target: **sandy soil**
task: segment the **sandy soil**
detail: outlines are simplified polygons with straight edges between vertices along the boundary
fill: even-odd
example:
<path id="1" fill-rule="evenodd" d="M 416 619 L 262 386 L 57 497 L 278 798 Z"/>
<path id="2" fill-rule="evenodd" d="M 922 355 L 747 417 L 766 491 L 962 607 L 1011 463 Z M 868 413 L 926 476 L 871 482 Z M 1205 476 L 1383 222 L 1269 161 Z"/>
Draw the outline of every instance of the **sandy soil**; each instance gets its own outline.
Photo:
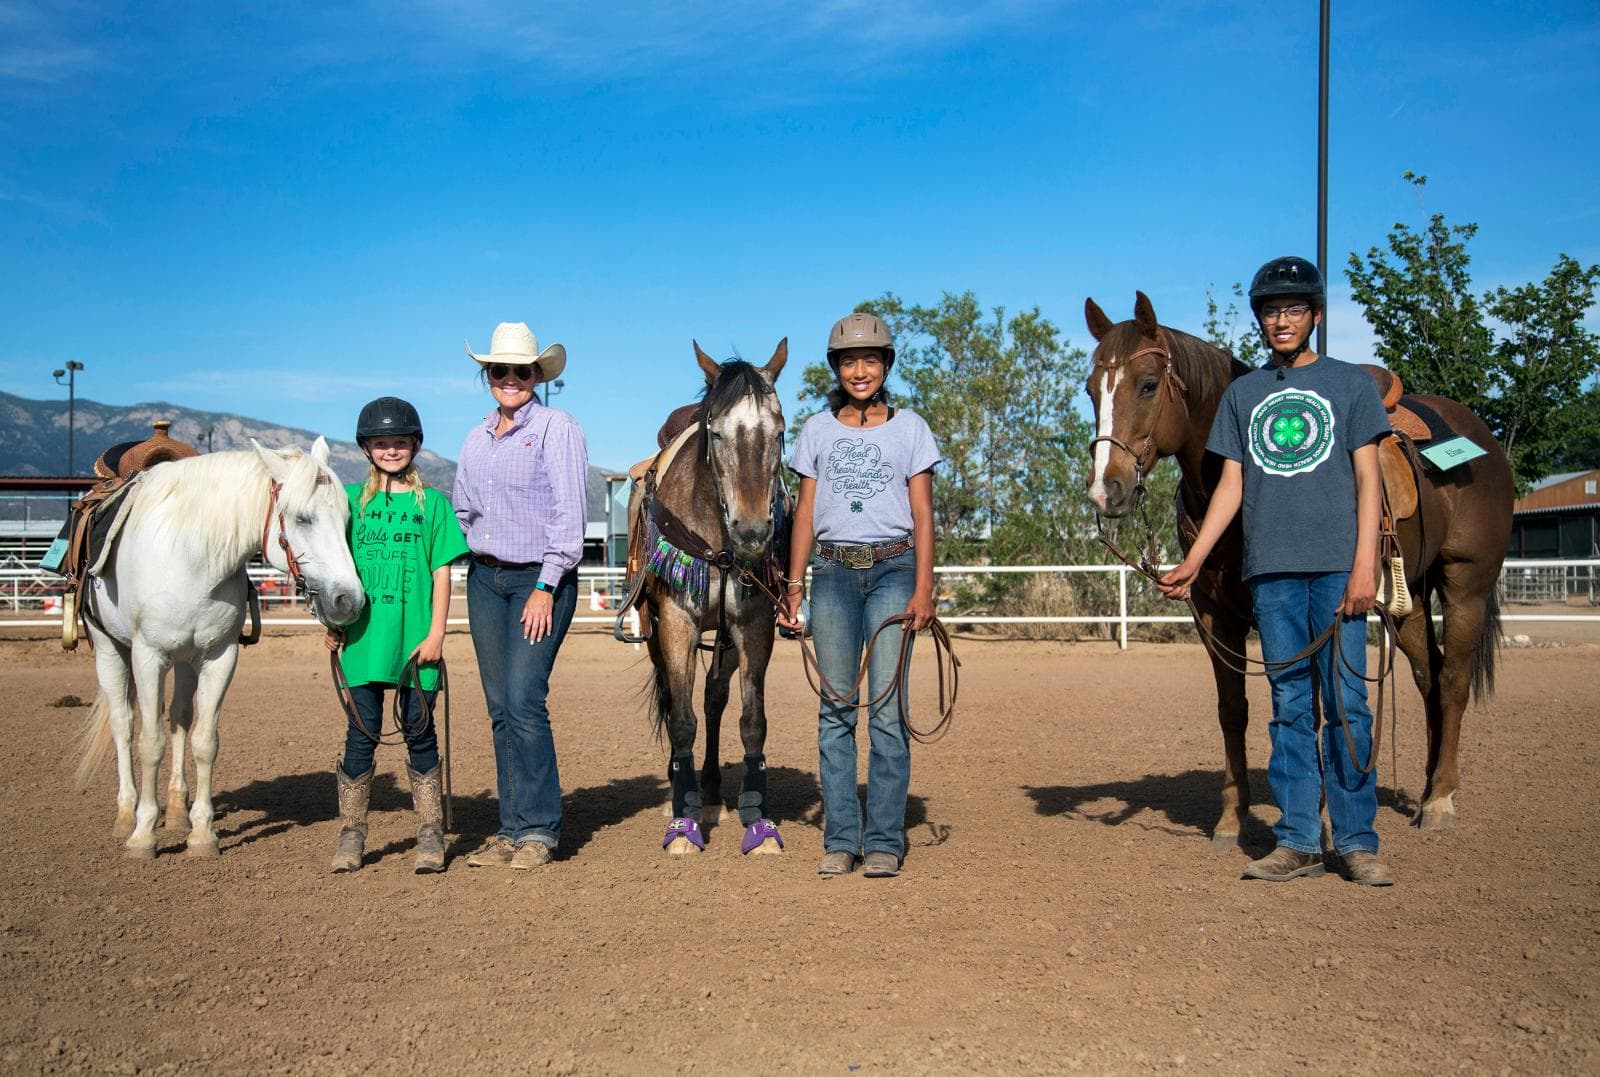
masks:
<path id="1" fill-rule="evenodd" d="M 1198 647 L 960 641 L 963 704 L 952 736 L 915 754 L 906 873 L 897 880 L 821 879 L 814 723 L 793 643 L 781 645 L 769 683 L 771 791 L 788 854 L 743 860 L 734 825 L 714 829 L 705 855 L 671 860 L 660 853 L 665 756 L 645 727 L 641 655 L 594 632 L 572 636 L 557 668 L 553 705 L 568 811 L 558 861 L 528 876 L 454 863 L 442 877 L 411 874 L 412 823 L 398 748 L 380 753 L 367 869 L 345 877 L 325 873 L 337 830 L 331 763 L 342 733 L 316 638 L 278 634 L 244 656 L 226 706 L 218 784 L 220 860 L 191 861 L 169 840 L 155 862 L 125 862 L 111 836 L 115 776 L 106 772 L 83 795 L 67 791 L 71 744 L 87 711 L 59 703 L 94 694 L 92 660 L 44 640 L 0 642 L 5 688 L 0 731 L 10 748 L 0 845 L 7 869 L 0 909 L 0 1071 L 277 1071 L 792 1072 L 1329 1071 L 1595 1072 L 1600 1069 L 1600 896 L 1593 772 L 1600 759 L 1594 672 L 1600 645 L 1507 649 L 1497 696 L 1468 714 L 1458 828 L 1426 835 L 1406 825 L 1423 769 L 1420 706 L 1408 688 L 1402 697 L 1397 794 L 1385 766 L 1379 829 L 1401 885 L 1372 892 L 1328 876 L 1279 886 L 1239 880 L 1245 853 L 1209 856 L 1205 833 L 1216 815 L 1219 746 L 1207 666 Z M 492 755 L 469 639 L 452 632 L 457 856 L 495 828 Z M 1256 855 L 1270 846 L 1265 686 L 1253 685 L 1252 778 L 1259 805 L 1245 847 Z"/>

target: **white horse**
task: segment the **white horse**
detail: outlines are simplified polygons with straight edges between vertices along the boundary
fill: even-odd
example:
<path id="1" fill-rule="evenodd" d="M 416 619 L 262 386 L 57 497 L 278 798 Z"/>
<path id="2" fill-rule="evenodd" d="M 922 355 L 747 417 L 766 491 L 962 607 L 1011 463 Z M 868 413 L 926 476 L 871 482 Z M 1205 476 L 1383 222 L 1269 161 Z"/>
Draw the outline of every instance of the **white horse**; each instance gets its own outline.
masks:
<path id="1" fill-rule="evenodd" d="M 167 670 L 173 670 L 174 688 L 169 719 L 174 746 L 164 826 L 175 830 L 188 823 L 187 852 L 198 857 L 218 855 L 211 792 L 220 705 L 233 675 L 249 595 L 245 563 L 258 552 L 305 587 L 314 615 L 331 628 L 351 623 L 363 607 L 364 593 L 347 545 L 348 503 L 342 486 L 328 465 L 328 445 L 320 436 L 308 454 L 297 448 L 227 452 L 162 463 L 139 476 L 112 553 L 83 596 L 95 652 L 99 694 L 89 716 L 78 780 L 80 788 L 102 767 L 112 740 L 117 750 L 118 781 L 116 837 L 126 837 L 125 855 L 141 860 L 156 856 L 156 773 L 165 748 L 163 697 Z M 130 671 L 141 717 L 137 809 L 130 744 L 133 716 Z M 185 821 L 184 740 L 188 740 L 195 763 L 196 791 Z"/>

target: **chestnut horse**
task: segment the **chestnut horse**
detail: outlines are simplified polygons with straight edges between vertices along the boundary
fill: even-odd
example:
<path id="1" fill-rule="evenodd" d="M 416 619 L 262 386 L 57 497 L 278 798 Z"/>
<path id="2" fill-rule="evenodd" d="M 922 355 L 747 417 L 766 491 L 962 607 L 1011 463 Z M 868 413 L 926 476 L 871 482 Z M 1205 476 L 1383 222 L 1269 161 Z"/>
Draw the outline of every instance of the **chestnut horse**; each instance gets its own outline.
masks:
<path id="1" fill-rule="evenodd" d="M 657 479 L 644 494 L 640 526 L 645 526 L 647 567 L 641 582 L 653 675 L 651 691 L 655 728 L 670 740 L 671 821 L 662 844 L 673 855 L 698 853 L 705 845 L 700 823 L 723 818 L 719 754 L 720 725 L 734 668 L 741 669 L 742 704 L 739 729 L 745 755 L 739 804 L 744 853 L 777 853 L 783 845 L 766 803 L 764 680 L 775 638 L 775 595 L 781 586 L 783 487 L 781 470 L 785 422 L 774 384 L 787 359 L 786 339 L 763 368 L 738 359 L 720 365 L 693 346 L 708 387 L 691 426 Z M 706 759 L 698 782 L 692 765 L 697 723 L 692 699 L 703 633 L 715 633 L 704 693 Z"/>
<path id="2" fill-rule="evenodd" d="M 1424 700 L 1428 735 L 1426 787 L 1414 822 L 1425 829 L 1446 828 L 1454 823 L 1460 725 L 1470 692 L 1477 699 L 1492 691 L 1500 632 L 1498 581 L 1510 534 L 1514 483 L 1507 458 L 1485 424 L 1464 406 L 1443 397 L 1418 397 L 1486 453 L 1447 471 L 1418 474 L 1418 509 L 1396 527 L 1414 609 L 1396 620 L 1398 641 Z M 1098 343 L 1086 387 L 1095 409 L 1097 430 L 1088 495 L 1104 517 L 1120 517 L 1138 510 L 1145 476 L 1158 458 L 1176 457 L 1181 473 L 1178 511 L 1196 523 L 1202 521 L 1222 471 L 1222 459 L 1204 450 L 1217 407 L 1229 383 L 1249 370 L 1228 352 L 1187 334 L 1159 325 L 1148 297 L 1138 292 L 1134 319 L 1114 324 L 1091 298 L 1085 304 L 1087 327 Z M 1237 516 L 1191 589 L 1200 629 L 1228 650 L 1242 654 L 1252 620 L 1251 595 L 1242 578 L 1242 534 Z M 1213 652 L 1212 662 L 1225 750 L 1221 814 L 1211 839 L 1214 852 L 1234 848 L 1250 804 L 1245 739 L 1248 718 L 1244 676 Z M 1435 596 L 1442 602 L 1442 637 L 1431 616 Z M 1178 528 L 1186 552 L 1195 531 Z"/>

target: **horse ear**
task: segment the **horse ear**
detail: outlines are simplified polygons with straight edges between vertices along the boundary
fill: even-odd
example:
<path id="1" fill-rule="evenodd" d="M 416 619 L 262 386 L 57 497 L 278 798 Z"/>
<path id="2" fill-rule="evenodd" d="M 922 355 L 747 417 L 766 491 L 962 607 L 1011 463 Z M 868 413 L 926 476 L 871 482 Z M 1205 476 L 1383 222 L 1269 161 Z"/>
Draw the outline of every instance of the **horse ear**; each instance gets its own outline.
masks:
<path id="1" fill-rule="evenodd" d="M 275 480 L 282 481 L 287 469 L 283 459 L 278 452 L 264 447 L 252 437 L 250 443 L 261 460 L 269 476 Z"/>
<path id="2" fill-rule="evenodd" d="M 327 443 L 325 437 L 319 435 L 311 448 L 311 457 L 320 465 L 326 465 L 329 460 L 329 448 Z"/>
<path id="3" fill-rule="evenodd" d="M 1096 302 L 1089 296 L 1085 301 L 1085 315 L 1088 329 L 1095 340 L 1099 341 L 1103 339 L 1105 334 L 1113 328 L 1113 324 Z"/>
<path id="4" fill-rule="evenodd" d="M 787 343 L 787 337 L 784 337 L 778 344 L 772 357 L 763 369 L 772 381 L 776 380 L 787 361 L 788 356 Z"/>
<path id="5" fill-rule="evenodd" d="M 1153 337 L 1157 335 L 1159 327 L 1151 300 L 1141 291 L 1136 291 L 1135 320 L 1139 328 L 1145 335 Z"/>
<path id="6" fill-rule="evenodd" d="M 707 379 L 708 385 L 715 383 L 721 372 L 720 366 L 702 350 L 696 341 L 692 341 L 697 360 Z"/>

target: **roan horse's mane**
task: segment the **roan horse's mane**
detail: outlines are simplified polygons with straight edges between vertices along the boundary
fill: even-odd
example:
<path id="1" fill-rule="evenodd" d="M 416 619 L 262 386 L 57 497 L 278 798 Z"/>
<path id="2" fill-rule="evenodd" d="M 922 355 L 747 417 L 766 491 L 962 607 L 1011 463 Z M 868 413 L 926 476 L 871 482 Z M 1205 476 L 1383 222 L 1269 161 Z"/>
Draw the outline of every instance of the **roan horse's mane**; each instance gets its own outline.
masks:
<path id="1" fill-rule="evenodd" d="M 1190 334 L 1163 325 L 1162 329 L 1170 342 L 1174 369 L 1188 389 L 1190 402 L 1216 402 L 1230 383 L 1251 368 L 1234 357 L 1230 351 L 1213 345 Z M 1143 346 L 1136 320 L 1128 320 L 1115 325 L 1099 343 L 1113 356 L 1130 356 Z"/>
<path id="2" fill-rule="evenodd" d="M 243 559 L 260 539 L 267 506 L 268 474 L 255 450 L 214 453 L 158 465 L 139 477 L 137 495 L 125 526 L 127 530 L 148 522 L 166 542 L 184 545 L 219 567 Z M 296 448 L 283 458 L 288 472 L 277 502 L 285 515 L 291 517 L 309 505 L 325 469 L 312 456 Z"/>

